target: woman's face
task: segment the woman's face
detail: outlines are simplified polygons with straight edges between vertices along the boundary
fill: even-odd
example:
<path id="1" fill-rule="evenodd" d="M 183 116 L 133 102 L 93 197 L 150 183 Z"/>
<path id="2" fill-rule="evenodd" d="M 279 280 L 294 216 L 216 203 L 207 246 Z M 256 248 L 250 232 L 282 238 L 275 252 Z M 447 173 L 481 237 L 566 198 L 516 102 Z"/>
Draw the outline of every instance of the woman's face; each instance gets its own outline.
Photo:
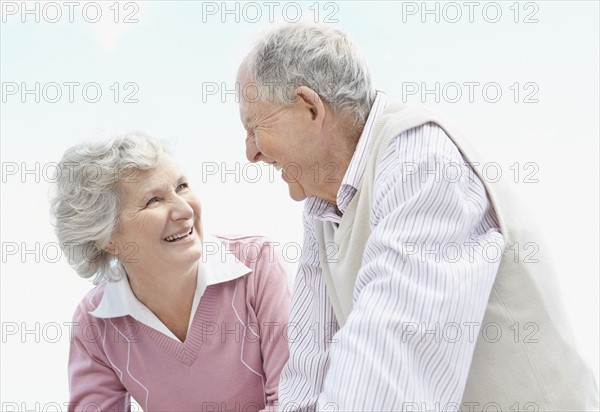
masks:
<path id="1" fill-rule="evenodd" d="M 119 190 L 122 197 L 122 210 L 119 217 L 119 224 L 116 232 L 112 238 L 112 251 L 124 265 L 128 272 L 139 273 L 155 272 L 176 275 L 191 268 L 201 256 L 201 236 L 200 206 L 187 181 L 171 157 L 165 154 L 155 168 L 132 174 L 119 183 Z"/>

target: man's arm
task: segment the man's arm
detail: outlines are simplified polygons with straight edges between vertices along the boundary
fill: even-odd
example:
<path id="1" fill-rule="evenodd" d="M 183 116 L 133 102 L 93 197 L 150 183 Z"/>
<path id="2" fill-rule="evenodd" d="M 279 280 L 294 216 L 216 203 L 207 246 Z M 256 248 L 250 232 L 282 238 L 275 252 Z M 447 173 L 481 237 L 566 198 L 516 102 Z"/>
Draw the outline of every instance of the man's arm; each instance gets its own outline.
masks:
<path id="1" fill-rule="evenodd" d="M 305 232 L 303 246 L 291 304 L 290 317 L 287 330 L 287 338 L 289 343 L 290 357 L 282 372 L 279 390 L 280 411 L 301 410 L 313 410 L 316 405 L 317 399 L 322 390 L 324 379 L 328 369 L 329 361 L 328 357 L 333 335 L 339 328 L 322 277 L 318 253 L 318 245 L 314 235 L 312 220 L 305 210 L 304 217 Z"/>
<path id="2" fill-rule="evenodd" d="M 427 138 L 442 141 L 443 151 L 433 140 L 429 143 L 409 138 L 403 134 L 393 141 L 380 167 L 373 198 L 372 224 L 373 230 L 365 249 L 363 264 L 356 281 L 353 309 L 345 325 L 335 337 L 339 342 L 331 347 L 329 353 L 330 364 L 318 405 L 320 410 L 455 410 L 460 404 L 477 338 L 500 259 L 489 259 L 491 248 L 501 255 L 504 244 L 501 235 L 492 227 L 494 220 L 483 184 L 470 170 L 454 146 L 450 150 L 445 142 L 449 140 L 438 126 L 427 125 Z M 414 173 L 415 163 L 421 171 L 430 173 Z"/>

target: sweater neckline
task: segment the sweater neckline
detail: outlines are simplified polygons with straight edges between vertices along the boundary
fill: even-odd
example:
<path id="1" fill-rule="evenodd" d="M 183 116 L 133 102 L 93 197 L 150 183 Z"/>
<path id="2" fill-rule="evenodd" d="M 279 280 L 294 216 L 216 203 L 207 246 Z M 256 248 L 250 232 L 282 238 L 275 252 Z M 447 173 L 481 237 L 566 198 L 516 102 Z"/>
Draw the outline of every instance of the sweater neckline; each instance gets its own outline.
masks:
<path id="1" fill-rule="evenodd" d="M 185 341 L 181 342 L 158 331 L 142 323 L 140 327 L 143 330 L 156 342 L 158 346 L 171 355 L 180 362 L 190 367 L 197 358 L 205 339 L 206 328 L 213 316 L 219 285 L 209 285 L 199 303 L 187 333 Z"/>

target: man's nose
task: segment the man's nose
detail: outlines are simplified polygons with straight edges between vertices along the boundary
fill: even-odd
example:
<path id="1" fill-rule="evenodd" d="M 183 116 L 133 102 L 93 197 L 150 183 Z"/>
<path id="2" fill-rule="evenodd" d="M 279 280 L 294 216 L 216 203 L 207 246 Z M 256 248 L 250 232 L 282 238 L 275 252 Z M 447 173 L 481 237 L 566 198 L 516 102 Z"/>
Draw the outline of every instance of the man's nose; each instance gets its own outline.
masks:
<path id="1" fill-rule="evenodd" d="M 246 141 L 246 154 L 248 161 L 254 163 L 259 161 L 260 160 L 261 153 L 258 148 L 254 140 L 255 139 L 249 139 L 247 140 Z"/>

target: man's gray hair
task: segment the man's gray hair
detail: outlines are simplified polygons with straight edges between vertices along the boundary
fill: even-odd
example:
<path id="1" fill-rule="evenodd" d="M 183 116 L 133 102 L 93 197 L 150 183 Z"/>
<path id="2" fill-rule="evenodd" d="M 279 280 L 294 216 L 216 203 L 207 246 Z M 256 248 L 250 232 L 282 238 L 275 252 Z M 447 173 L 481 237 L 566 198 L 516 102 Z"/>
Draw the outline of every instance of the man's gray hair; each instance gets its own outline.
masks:
<path id="1" fill-rule="evenodd" d="M 113 137 L 102 142 L 80 144 L 67 150 L 58 165 L 56 179 L 51 200 L 51 215 L 60 246 L 69 263 L 81 277 L 88 278 L 95 276 L 94 284 L 104 279 L 117 281 L 124 273 L 124 269 L 116 257 L 105 250 L 109 243 L 112 235 L 118 226 L 118 217 L 122 207 L 118 189 L 118 182 L 136 182 L 136 172 L 155 168 L 163 154 L 168 152 L 164 144 L 155 139 L 140 133 L 132 133 Z"/>
<path id="2" fill-rule="evenodd" d="M 306 86 L 314 90 L 331 107 L 334 112 L 348 114 L 354 121 L 354 127 L 363 127 L 375 98 L 375 93 L 366 61 L 361 51 L 343 31 L 332 27 L 300 23 L 285 25 L 270 31 L 263 35 L 245 59 L 244 64 L 252 81 L 256 83 L 256 100 L 287 104 L 293 102 L 295 89 L 300 86 Z M 246 93 L 242 89 L 242 94 L 245 98 Z"/>

